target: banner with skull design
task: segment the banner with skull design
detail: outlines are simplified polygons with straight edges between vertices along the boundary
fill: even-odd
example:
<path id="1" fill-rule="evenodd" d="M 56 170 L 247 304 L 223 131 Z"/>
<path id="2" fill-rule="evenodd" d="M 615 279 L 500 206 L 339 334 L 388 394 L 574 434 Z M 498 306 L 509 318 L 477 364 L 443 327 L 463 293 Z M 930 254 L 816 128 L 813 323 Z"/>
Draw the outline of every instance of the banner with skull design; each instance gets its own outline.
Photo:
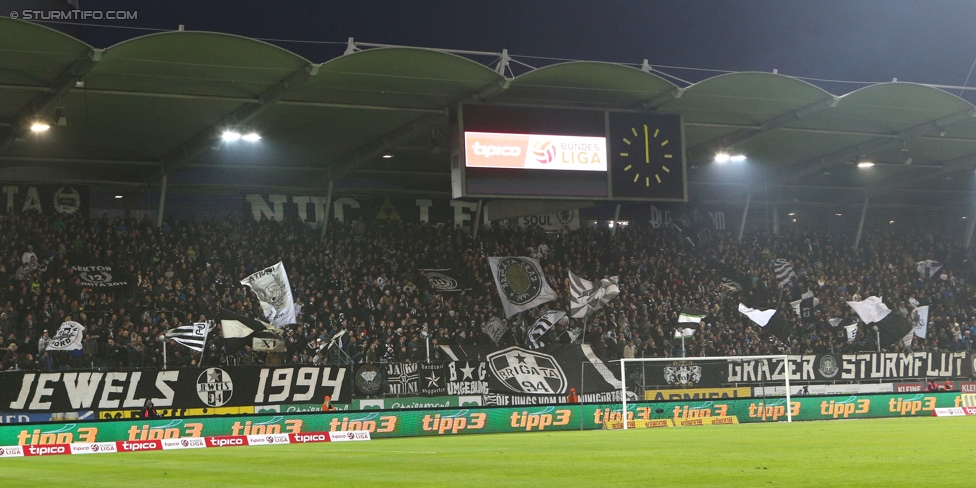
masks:
<path id="1" fill-rule="evenodd" d="M 259 300 L 267 320 L 273 325 L 282 326 L 296 323 L 296 313 L 290 284 L 282 262 L 256 272 L 241 281 L 242 285 L 250 287 Z"/>

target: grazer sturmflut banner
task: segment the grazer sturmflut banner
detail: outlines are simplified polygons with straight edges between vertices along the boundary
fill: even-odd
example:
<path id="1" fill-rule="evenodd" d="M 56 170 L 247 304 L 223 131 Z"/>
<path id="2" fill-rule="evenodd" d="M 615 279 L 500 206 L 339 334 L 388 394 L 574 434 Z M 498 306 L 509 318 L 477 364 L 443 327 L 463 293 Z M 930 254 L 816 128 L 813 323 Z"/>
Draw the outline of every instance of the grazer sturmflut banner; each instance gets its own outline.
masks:
<path id="1" fill-rule="evenodd" d="M 140 409 L 147 398 L 152 400 L 157 408 L 188 408 L 244 406 L 253 405 L 321 402 L 325 395 L 330 395 L 335 403 L 347 403 L 351 400 L 352 386 L 352 373 L 345 367 L 316 367 L 308 366 L 258 367 L 239 366 L 159 371 L 112 371 L 0 372 L 0 411 L 9 412 Z"/>
<path id="2" fill-rule="evenodd" d="M 918 378 L 941 379 L 966 379 L 974 377 L 976 356 L 966 352 L 947 353 L 939 352 L 920 352 L 916 353 L 871 353 L 840 355 L 806 355 L 789 356 L 786 362 L 782 359 L 720 360 L 701 362 L 678 358 L 672 361 L 657 363 L 636 363 L 628 368 L 642 368 L 642 380 L 647 387 L 688 388 L 717 387 L 774 383 L 783 383 L 788 373 L 791 382 L 812 382 L 835 381 L 849 382 L 868 381 L 894 381 Z"/>

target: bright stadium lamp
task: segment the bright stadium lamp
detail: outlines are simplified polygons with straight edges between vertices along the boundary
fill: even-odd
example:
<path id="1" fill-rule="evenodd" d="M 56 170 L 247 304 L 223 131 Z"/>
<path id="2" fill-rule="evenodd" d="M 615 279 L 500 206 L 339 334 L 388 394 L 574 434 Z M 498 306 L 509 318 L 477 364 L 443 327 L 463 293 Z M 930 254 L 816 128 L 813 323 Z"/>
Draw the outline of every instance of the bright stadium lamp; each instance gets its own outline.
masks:
<path id="1" fill-rule="evenodd" d="M 44 122 L 36 121 L 30 127 L 31 131 L 38 133 L 40 132 L 44 132 L 50 129 L 50 125 Z"/>
<path id="2" fill-rule="evenodd" d="M 856 164 L 858 168 L 868 168 L 872 167 L 876 164 L 870 161 L 860 161 Z"/>
<path id="3" fill-rule="evenodd" d="M 242 140 L 249 142 L 256 142 L 260 140 L 261 136 L 255 132 L 249 132 L 241 137 Z"/>
<path id="4" fill-rule="evenodd" d="M 239 132 L 228 130 L 222 133 L 221 137 L 224 141 L 229 142 L 237 141 L 243 137 Z"/>
<path id="5" fill-rule="evenodd" d="M 728 162 L 731 158 L 732 157 L 728 153 L 723 151 L 723 152 L 716 153 L 714 160 L 716 163 L 724 163 Z"/>
<path id="6" fill-rule="evenodd" d="M 733 162 L 742 162 L 746 160 L 746 156 L 742 154 L 738 154 L 736 155 L 731 155 L 730 157 L 730 161 Z"/>

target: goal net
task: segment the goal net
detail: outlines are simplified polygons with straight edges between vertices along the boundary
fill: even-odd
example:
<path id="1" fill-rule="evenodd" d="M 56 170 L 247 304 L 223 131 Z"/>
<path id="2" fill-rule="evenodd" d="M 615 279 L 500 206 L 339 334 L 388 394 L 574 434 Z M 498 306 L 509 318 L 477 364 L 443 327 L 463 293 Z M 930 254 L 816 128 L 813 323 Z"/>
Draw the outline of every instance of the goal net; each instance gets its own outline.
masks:
<path id="1" fill-rule="evenodd" d="M 739 418 L 756 416 L 756 409 L 768 409 L 782 414 L 780 418 L 792 422 L 790 378 L 787 372 L 776 367 L 789 364 L 785 355 L 765 355 L 759 356 L 640 358 L 620 359 L 621 399 L 620 409 L 603 423 L 605 427 L 611 429 L 738 423 Z M 779 397 L 756 399 L 759 403 L 747 401 L 753 394 L 753 385 L 728 381 L 744 370 L 755 371 L 756 375 L 765 378 L 762 390 L 782 392 Z"/>

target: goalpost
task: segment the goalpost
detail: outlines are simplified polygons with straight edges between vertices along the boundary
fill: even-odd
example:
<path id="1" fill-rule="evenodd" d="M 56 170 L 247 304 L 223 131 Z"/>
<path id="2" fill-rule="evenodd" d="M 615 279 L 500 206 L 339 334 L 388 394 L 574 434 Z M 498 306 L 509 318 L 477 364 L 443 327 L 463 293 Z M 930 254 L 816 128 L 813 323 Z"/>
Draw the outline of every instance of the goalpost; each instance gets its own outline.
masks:
<path id="1" fill-rule="evenodd" d="M 625 431 L 628 427 L 627 404 L 627 373 L 626 368 L 627 364 L 642 363 L 672 363 L 681 362 L 685 363 L 706 362 L 727 362 L 779 359 L 783 361 L 783 377 L 785 389 L 785 395 L 787 422 L 792 422 L 791 401 L 791 396 L 788 355 L 758 355 L 756 356 L 730 356 L 708 357 L 670 357 L 648 358 L 626 358 L 620 359 L 621 413 L 622 424 Z"/>

